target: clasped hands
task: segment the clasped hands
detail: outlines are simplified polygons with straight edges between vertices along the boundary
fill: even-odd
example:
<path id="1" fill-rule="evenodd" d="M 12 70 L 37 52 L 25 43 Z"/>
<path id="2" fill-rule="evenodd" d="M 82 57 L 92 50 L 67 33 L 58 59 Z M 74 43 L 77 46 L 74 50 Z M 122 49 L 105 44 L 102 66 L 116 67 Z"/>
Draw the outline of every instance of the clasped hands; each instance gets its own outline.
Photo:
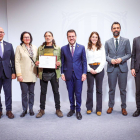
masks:
<path id="1" fill-rule="evenodd" d="M 112 59 L 111 62 L 113 65 L 118 64 L 119 64 L 123 61 L 122 60 L 121 58 L 116 58 L 118 59 Z"/>
<path id="2" fill-rule="evenodd" d="M 80 80 L 85 81 L 86 79 L 86 74 L 82 74 L 82 79 Z M 61 77 L 63 81 L 66 81 L 65 75 L 63 74 L 62 73 Z"/>

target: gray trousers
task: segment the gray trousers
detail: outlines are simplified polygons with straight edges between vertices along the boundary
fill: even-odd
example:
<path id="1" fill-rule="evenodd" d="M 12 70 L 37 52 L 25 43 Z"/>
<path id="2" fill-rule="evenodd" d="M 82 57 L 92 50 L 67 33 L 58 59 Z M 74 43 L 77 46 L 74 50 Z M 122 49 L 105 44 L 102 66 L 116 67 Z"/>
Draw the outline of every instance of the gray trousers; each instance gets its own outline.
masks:
<path id="1" fill-rule="evenodd" d="M 33 110 L 34 100 L 34 89 L 35 83 L 31 82 L 20 82 L 20 84 L 22 92 L 22 107 L 25 112 L 28 108 L 28 101 L 29 103 L 29 110 Z"/>
<path id="2" fill-rule="evenodd" d="M 119 90 L 120 89 L 121 102 L 122 102 L 121 106 L 122 108 L 126 108 L 126 93 L 127 77 L 127 73 L 129 72 L 121 72 L 120 68 L 118 67 L 120 66 L 116 66 L 113 71 L 114 72 L 108 72 L 108 76 L 109 90 L 109 107 L 113 108 L 115 102 L 114 100 L 115 94 L 116 84 L 118 79 Z"/>

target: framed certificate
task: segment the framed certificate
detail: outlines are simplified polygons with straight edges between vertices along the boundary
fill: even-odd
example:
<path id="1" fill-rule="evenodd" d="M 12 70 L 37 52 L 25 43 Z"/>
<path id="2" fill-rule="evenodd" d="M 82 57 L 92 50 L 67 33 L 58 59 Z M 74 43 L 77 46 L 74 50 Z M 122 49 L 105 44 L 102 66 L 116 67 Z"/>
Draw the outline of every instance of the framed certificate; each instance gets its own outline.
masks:
<path id="1" fill-rule="evenodd" d="M 56 65 L 57 60 L 57 56 L 39 56 L 39 68 L 48 68 L 53 69 L 57 68 Z"/>

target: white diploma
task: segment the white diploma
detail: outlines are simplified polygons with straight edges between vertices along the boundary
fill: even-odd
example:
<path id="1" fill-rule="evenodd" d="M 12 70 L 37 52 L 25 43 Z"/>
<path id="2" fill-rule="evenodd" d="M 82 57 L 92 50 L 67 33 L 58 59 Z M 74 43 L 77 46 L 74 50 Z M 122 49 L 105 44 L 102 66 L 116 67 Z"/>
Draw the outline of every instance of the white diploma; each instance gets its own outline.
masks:
<path id="1" fill-rule="evenodd" d="M 39 56 L 39 68 L 50 68 L 55 69 L 56 67 L 56 56 Z"/>

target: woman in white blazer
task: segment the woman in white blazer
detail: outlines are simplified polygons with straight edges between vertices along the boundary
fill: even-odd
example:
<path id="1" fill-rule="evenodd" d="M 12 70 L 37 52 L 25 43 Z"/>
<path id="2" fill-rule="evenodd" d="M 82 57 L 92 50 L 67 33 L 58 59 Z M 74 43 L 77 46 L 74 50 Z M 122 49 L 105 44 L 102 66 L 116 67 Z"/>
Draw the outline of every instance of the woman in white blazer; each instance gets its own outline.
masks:
<path id="1" fill-rule="evenodd" d="M 20 116 L 20 117 L 24 117 L 27 113 L 28 105 L 29 103 L 29 112 L 32 117 L 34 114 L 33 110 L 34 98 L 34 89 L 35 83 L 37 79 L 36 74 L 37 76 L 37 69 L 34 63 L 36 59 L 37 54 L 37 50 L 36 46 L 32 45 L 32 35 L 28 32 L 22 32 L 20 40 L 21 40 L 21 44 L 18 46 L 17 46 L 15 54 L 15 64 L 17 79 L 20 83 L 20 85 L 22 93 L 22 105 L 23 111 Z M 26 95 L 30 94 L 29 95 L 29 96 Z"/>

